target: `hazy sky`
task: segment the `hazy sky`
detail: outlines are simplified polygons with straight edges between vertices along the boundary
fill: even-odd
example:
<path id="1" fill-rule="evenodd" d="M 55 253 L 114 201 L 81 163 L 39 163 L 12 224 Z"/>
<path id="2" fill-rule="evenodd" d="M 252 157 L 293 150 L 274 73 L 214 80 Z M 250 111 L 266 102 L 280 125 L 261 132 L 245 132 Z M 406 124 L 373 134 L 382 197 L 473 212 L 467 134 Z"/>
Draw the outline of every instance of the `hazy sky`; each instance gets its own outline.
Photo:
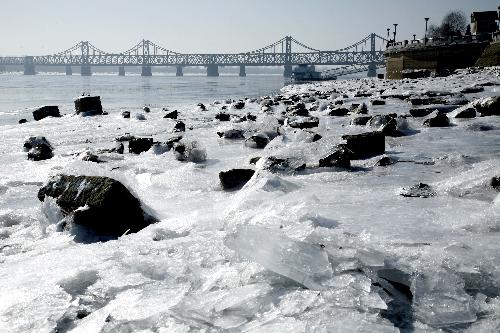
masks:
<path id="1" fill-rule="evenodd" d="M 495 10 L 500 4 L 497 0 L 245 0 L 80 0 L 31 0 L 13 1 L 1 0 L 2 16 L 0 20 L 1 42 L 0 55 L 36 55 L 51 54 L 68 48 L 83 40 L 88 40 L 101 49 L 111 52 L 118 52 L 126 50 L 145 37 L 171 50 L 187 53 L 202 52 L 243 52 L 260 48 L 289 35 L 317 49 L 330 50 L 341 48 L 361 39 L 373 31 L 386 37 L 386 28 L 399 22 L 398 36 L 409 38 L 414 34 L 423 35 L 425 26 L 424 17 L 429 16 L 437 24 L 446 12 L 452 9 L 461 9 L 469 15 L 473 10 Z"/>

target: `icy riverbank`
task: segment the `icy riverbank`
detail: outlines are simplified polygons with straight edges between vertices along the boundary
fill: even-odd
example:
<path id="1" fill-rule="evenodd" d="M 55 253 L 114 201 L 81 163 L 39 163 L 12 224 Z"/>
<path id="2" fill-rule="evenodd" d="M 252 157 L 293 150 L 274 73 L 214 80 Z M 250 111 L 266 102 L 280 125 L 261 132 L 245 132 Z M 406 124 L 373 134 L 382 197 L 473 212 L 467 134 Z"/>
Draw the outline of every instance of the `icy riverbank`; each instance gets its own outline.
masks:
<path id="1" fill-rule="evenodd" d="M 178 108 L 180 119 L 186 124 L 185 141 L 196 141 L 208 158 L 203 163 L 181 162 L 171 150 L 160 155 L 154 148 L 139 155 L 100 153 L 103 163 L 83 162 L 75 153 L 113 148 L 115 138 L 127 133 L 165 143 L 171 136 L 176 120 L 163 118 L 165 112 L 153 108 L 142 121 L 134 118 L 142 110 L 131 110 L 133 117 L 124 119 L 118 110 L 108 110 L 110 115 L 86 118 L 70 115 L 17 125 L 1 125 L 0 158 L 0 332 L 38 331 L 113 332 L 141 331 L 164 332 L 208 331 L 261 332 L 350 332 L 447 331 L 494 332 L 500 329 L 500 195 L 490 180 L 500 175 L 500 116 L 454 118 L 458 108 L 483 97 L 500 95 L 499 69 L 488 69 L 480 71 L 463 71 L 450 77 L 410 81 L 358 80 L 329 82 L 284 87 L 281 96 L 246 101 L 243 110 L 234 103 L 212 103 L 203 112 L 195 103 Z M 50 175 L 63 174 L 105 176 L 121 181 L 149 207 L 161 221 L 138 232 L 104 243 L 85 244 L 74 241 L 71 232 L 57 230 L 62 215 L 53 201 L 38 202 L 37 191 Z M 350 160 L 351 168 L 319 167 L 319 160 L 344 141 L 341 136 L 379 130 L 389 119 L 396 119 L 402 137 L 386 136 L 385 154 L 362 160 Z M 38 162 L 28 161 L 21 147 L 26 136 L 45 135 L 54 148 L 54 158 Z M 225 192 L 220 189 L 219 172 L 235 168 L 251 168 L 257 172 L 240 191 Z M 452 123 L 446 127 L 424 127 L 425 118 L 408 116 L 411 108 L 443 109 Z M 217 133 L 237 129 L 247 138 L 254 134 L 267 135 L 270 141 L 264 149 L 256 149 L 241 139 L 223 139 Z M 418 183 L 430 185 L 432 197 L 401 197 L 404 190 Z M 319 126 L 304 130 L 290 127 L 305 121 L 310 123 L 319 120 Z M 351 125 L 353 118 L 378 116 L 361 125 Z M 214 119 L 221 111 L 232 115 L 228 123 Z M 332 110 L 346 107 L 347 116 L 331 116 Z M 375 165 L 384 156 L 389 157 L 388 167 Z M 367 114 L 351 104 L 368 104 Z M 303 115 L 298 103 L 303 102 L 309 116 Z M 252 157 L 262 157 L 255 165 L 248 163 Z M 276 165 L 276 158 L 287 161 Z"/>

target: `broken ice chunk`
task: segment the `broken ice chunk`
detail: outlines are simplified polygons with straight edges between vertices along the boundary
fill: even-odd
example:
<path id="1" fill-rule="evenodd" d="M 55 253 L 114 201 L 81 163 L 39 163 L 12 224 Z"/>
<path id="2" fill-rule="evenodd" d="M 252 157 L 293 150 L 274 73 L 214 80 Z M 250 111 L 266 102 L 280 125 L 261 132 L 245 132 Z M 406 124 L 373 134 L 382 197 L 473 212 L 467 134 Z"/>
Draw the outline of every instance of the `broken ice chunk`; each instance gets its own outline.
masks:
<path id="1" fill-rule="evenodd" d="M 438 328 L 475 322 L 477 319 L 472 297 L 467 294 L 464 289 L 464 281 L 454 274 L 449 272 L 441 271 L 417 275 L 412 284 L 412 292 L 414 296 L 413 303 L 416 317 L 425 323 Z"/>
<path id="2" fill-rule="evenodd" d="M 226 246 L 233 250 L 246 259 L 254 261 L 274 272 L 289 278 L 312 290 L 322 290 L 321 281 L 332 277 L 332 268 L 325 250 L 318 245 L 294 240 L 287 237 L 282 232 L 257 226 L 240 226 L 235 232 L 227 236 L 225 242 Z"/>

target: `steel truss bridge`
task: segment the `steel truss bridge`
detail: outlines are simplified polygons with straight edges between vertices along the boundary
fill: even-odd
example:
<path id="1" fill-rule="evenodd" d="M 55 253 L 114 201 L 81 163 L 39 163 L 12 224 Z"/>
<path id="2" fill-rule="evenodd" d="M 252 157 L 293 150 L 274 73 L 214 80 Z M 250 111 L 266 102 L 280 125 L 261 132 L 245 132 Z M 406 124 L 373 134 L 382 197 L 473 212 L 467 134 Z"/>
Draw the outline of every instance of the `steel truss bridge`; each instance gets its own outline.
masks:
<path id="1" fill-rule="evenodd" d="M 240 76 L 246 76 L 245 66 L 284 66 L 285 70 L 284 75 L 287 77 L 291 76 L 293 65 L 304 64 L 338 66 L 368 66 L 370 76 L 375 76 L 376 68 L 384 63 L 384 55 L 382 50 L 388 41 L 373 32 L 358 42 L 340 50 L 330 51 L 324 51 L 312 48 L 289 36 L 263 48 L 249 52 L 233 54 L 191 54 L 175 52 L 158 45 L 148 40 L 143 40 L 133 47 L 121 53 L 112 53 L 106 52 L 96 47 L 87 41 L 83 41 L 64 51 L 56 54 L 43 56 L 0 57 L 0 66 L 8 66 L 13 65 L 24 66 L 24 72 L 27 76 L 36 74 L 36 66 L 66 66 L 66 74 L 72 75 L 72 66 L 81 66 L 81 75 L 91 75 L 91 66 L 119 66 L 119 75 L 125 75 L 125 66 L 142 66 L 142 76 L 152 76 L 151 66 L 177 66 L 177 76 L 183 76 L 183 67 L 190 66 L 206 66 L 208 76 L 219 76 L 218 66 L 240 66 Z"/>

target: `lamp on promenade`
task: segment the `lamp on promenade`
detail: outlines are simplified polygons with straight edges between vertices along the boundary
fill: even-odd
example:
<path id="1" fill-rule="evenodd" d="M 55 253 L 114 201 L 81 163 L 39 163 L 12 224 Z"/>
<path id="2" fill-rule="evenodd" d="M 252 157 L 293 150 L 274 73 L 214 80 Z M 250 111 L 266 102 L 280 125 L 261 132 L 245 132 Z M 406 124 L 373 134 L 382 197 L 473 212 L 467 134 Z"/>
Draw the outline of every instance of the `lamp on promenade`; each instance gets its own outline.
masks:
<path id="1" fill-rule="evenodd" d="M 394 26 L 394 41 L 396 41 L 397 28 L 398 24 L 393 24 Z"/>
<path id="2" fill-rule="evenodd" d="M 427 42 L 427 36 L 428 26 L 428 22 L 430 18 L 424 18 L 426 23 L 425 29 L 424 44 L 428 43 Z"/>
<path id="3" fill-rule="evenodd" d="M 387 28 L 387 38 L 390 39 L 390 28 Z"/>

